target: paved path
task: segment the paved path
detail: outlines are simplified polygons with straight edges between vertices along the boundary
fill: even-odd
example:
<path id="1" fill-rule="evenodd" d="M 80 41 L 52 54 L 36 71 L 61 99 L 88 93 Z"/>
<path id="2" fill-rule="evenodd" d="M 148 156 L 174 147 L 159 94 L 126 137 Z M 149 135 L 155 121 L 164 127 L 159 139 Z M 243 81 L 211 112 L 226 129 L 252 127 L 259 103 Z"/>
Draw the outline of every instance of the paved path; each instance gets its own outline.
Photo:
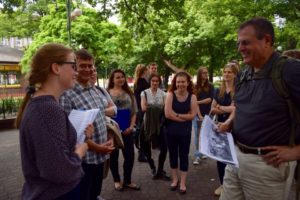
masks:
<path id="1" fill-rule="evenodd" d="M 111 174 L 110 173 L 103 183 L 102 197 L 108 200 L 112 199 L 121 200 L 178 200 L 176 199 L 185 200 L 217 200 L 218 198 L 213 196 L 213 192 L 216 187 L 218 187 L 218 181 L 215 161 L 208 159 L 203 161 L 199 166 L 192 166 L 192 156 L 190 156 L 190 164 L 187 183 L 187 194 L 183 196 L 177 192 L 173 192 L 168 189 L 170 182 L 159 180 L 151 180 L 150 170 L 147 163 L 143 163 L 135 162 L 132 178 L 134 182 L 141 184 L 142 190 L 138 191 L 126 190 L 122 192 L 114 191 L 113 182 Z M 24 179 L 23 178 L 21 170 L 18 131 L 14 130 L 0 131 L 0 200 L 16 200 L 20 199 L 20 195 Z M 169 166 L 168 160 L 165 167 L 168 172 Z M 290 200 L 294 199 L 294 192 L 292 192 Z M 158 151 L 154 153 L 154 158 L 157 158 Z M 193 152 L 194 147 L 191 147 L 191 152 Z M 122 175 L 122 170 L 119 171 Z"/>

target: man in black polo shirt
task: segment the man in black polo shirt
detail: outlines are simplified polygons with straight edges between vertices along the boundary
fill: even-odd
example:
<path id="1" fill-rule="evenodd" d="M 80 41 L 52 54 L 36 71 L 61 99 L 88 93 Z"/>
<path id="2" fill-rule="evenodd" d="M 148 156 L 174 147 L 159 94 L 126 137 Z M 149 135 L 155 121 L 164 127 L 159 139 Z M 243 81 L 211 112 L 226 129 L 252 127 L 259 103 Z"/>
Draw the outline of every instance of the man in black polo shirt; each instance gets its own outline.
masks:
<path id="1" fill-rule="evenodd" d="M 235 104 L 236 108 L 233 126 L 233 133 L 236 143 L 236 150 L 239 163 L 239 168 L 227 165 L 224 180 L 223 191 L 219 200 L 242 200 L 246 199 L 269 200 L 282 200 L 287 199 L 294 171 L 295 161 L 288 162 L 293 159 L 288 159 L 285 152 L 295 152 L 300 156 L 299 145 L 292 148 L 288 147 L 291 130 L 291 120 L 286 100 L 279 96 L 272 84 L 272 80 L 267 76 L 280 55 L 273 50 L 274 38 L 274 29 L 271 22 L 263 18 L 254 18 L 240 25 L 238 33 L 238 50 L 241 54 L 244 63 L 249 66 L 246 78 L 236 89 L 235 96 Z M 297 107 L 300 108 L 300 61 L 287 61 L 284 66 L 282 72 L 282 76 Z M 230 118 L 224 124 L 231 124 Z"/>

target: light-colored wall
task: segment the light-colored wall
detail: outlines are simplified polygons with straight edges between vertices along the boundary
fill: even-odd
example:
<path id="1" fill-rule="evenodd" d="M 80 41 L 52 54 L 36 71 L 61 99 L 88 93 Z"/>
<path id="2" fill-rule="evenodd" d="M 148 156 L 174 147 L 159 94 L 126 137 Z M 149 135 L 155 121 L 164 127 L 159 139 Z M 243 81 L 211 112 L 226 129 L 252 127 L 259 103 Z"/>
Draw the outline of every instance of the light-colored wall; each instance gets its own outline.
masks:
<path id="1" fill-rule="evenodd" d="M 24 38 L 12 37 L 8 38 L 2 37 L 1 40 L 1 45 L 10 46 L 11 48 L 22 49 L 23 49 L 28 46 L 32 43 L 32 38 Z"/>

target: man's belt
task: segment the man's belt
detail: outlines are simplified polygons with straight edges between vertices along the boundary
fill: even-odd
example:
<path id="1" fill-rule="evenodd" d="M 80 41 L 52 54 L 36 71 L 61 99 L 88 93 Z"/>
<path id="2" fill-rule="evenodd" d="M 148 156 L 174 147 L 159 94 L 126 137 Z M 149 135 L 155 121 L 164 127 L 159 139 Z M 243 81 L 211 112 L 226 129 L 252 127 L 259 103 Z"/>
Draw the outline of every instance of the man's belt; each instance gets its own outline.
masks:
<path id="1" fill-rule="evenodd" d="M 240 151 L 246 154 L 264 155 L 270 152 L 270 150 L 262 150 L 261 148 L 257 147 L 250 147 L 246 145 L 240 143 L 236 141 L 236 145 L 239 147 Z"/>

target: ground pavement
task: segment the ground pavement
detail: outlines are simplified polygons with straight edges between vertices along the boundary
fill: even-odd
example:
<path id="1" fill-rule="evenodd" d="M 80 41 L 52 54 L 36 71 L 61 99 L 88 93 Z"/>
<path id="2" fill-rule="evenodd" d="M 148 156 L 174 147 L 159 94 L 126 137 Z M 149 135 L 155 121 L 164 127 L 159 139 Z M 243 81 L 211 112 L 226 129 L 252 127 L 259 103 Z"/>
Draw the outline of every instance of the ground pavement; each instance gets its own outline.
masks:
<path id="1" fill-rule="evenodd" d="M 187 195 L 180 195 L 178 191 L 174 192 L 169 190 L 169 186 L 170 182 L 159 180 L 151 180 L 150 170 L 148 164 L 135 161 L 132 179 L 132 181 L 141 185 L 142 189 L 141 191 L 133 191 L 128 189 L 122 192 L 116 191 L 114 190 L 112 177 L 110 173 L 103 183 L 102 197 L 108 200 L 112 199 L 121 200 L 178 200 L 176 199 L 185 200 L 217 200 L 218 198 L 213 196 L 213 191 L 219 184 L 215 161 L 208 159 L 204 160 L 200 165 L 194 166 L 192 164 L 192 153 L 195 147 L 191 147 L 190 160 L 190 164 L 187 182 Z M 18 131 L 14 130 L 0 131 L 0 200 L 16 200 L 20 199 L 23 181 L 24 181 L 21 170 Z M 289 200 L 295 199 L 294 191 L 293 193 L 292 191 Z M 169 164 L 167 159 L 165 166 L 167 172 L 169 168 Z M 157 161 L 158 152 L 154 152 L 154 157 Z M 122 174 L 122 169 L 120 169 L 120 174 Z M 121 161 L 120 163 L 120 168 L 122 168 Z"/>

